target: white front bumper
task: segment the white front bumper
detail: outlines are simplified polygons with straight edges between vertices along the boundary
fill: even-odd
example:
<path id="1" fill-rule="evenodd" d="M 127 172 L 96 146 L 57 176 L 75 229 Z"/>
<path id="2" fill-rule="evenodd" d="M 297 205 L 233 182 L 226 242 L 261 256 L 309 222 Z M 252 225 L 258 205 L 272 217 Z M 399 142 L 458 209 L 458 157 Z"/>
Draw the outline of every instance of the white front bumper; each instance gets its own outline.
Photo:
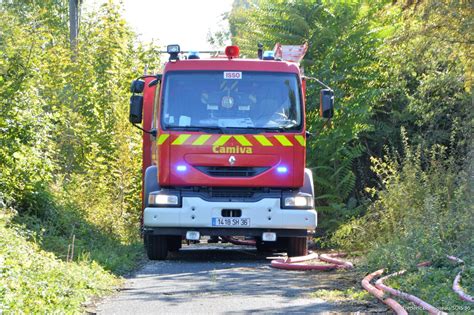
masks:
<path id="1" fill-rule="evenodd" d="M 234 227 L 238 228 L 286 229 L 299 229 L 314 230 L 317 225 L 317 215 L 315 210 L 285 209 L 280 209 L 280 199 L 276 198 L 266 198 L 256 202 L 212 202 L 206 201 L 198 197 L 182 197 L 182 208 L 155 208 L 149 207 L 144 209 L 144 227 L 177 227 L 216 228 L 212 224 L 212 218 L 222 218 L 222 209 L 239 209 L 243 212 L 241 218 L 250 218 L 250 226 L 246 227 Z"/>

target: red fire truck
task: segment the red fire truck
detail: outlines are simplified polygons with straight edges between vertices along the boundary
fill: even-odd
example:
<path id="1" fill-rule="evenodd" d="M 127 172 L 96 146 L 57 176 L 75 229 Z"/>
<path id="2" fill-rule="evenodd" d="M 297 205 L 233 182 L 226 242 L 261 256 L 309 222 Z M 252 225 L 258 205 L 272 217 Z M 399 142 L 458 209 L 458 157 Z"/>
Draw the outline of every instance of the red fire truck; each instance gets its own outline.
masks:
<path id="1" fill-rule="evenodd" d="M 199 241 L 202 236 L 218 237 L 241 236 L 255 239 L 258 250 L 285 249 L 289 256 L 305 255 L 307 251 L 307 238 L 316 230 L 317 216 L 314 205 L 314 190 L 311 170 L 306 168 L 305 80 L 297 63 L 282 60 L 270 52 L 263 52 L 260 46 L 257 59 L 241 59 L 238 46 L 228 46 L 220 58 L 200 59 L 198 53 L 190 53 L 184 57 L 178 45 L 171 45 L 167 47 L 169 57 L 162 74 L 143 76 L 131 84 L 130 120 L 135 126 L 142 122 L 143 144 L 142 230 L 147 256 L 153 260 L 166 259 L 169 252 L 180 250 L 183 239 Z M 334 94 L 329 88 L 321 91 L 321 115 L 327 118 L 332 117 Z"/>

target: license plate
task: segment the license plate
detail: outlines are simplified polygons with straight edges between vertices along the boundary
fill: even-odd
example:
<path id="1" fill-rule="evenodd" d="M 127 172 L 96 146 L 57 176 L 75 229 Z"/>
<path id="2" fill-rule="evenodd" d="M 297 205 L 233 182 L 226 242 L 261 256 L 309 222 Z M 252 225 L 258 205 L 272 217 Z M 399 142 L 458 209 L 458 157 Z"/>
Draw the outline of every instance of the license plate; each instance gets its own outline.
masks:
<path id="1" fill-rule="evenodd" d="M 250 227 L 250 218 L 212 218 L 212 226 L 219 226 L 238 227 Z"/>

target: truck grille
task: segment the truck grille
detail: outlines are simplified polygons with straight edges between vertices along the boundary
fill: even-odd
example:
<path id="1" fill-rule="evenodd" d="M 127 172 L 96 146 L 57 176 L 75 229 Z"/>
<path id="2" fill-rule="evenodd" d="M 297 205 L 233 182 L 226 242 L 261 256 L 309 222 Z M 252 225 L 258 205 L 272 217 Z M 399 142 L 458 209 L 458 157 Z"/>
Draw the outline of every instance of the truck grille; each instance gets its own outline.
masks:
<path id="1" fill-rule="evenodd" d="M 219 188 L 215 187 L 208 190 L 208 192 L 209 196 L 215 198 L 251 198 L 255 195 L 254 194 L 261 191 L 260 189 L 246 188 Z"/>
<path id="2" fill-rule="evenodd" d="M 253 177 L 260 174 L 269 169 L 269 167 L 242 167 L 220 166 L 196 166 L 196 168 L 207 175 L 214 177 Z"/>
<path id="3" fill-rule="evenodd" d="M 212 202 L 217 201 L 228 201 L 232 202 L 237 201 L 241 202 L 252 201 L 257 201 L 266 198 L 281 198 L 282 194 L 282 189 L 275 189 L 251 187 L 180 187 L 181 195 L 184 197 L 198 197 Z"/>

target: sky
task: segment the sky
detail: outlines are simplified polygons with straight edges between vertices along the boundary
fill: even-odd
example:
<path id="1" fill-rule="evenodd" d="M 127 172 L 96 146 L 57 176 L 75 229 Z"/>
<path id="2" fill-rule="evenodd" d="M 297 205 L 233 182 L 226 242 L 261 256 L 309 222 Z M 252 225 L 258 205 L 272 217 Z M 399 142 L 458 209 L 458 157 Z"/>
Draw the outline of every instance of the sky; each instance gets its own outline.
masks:
<path id="1" fill-rule="evenodd" d="M 154 40 L 160 45 L 179 44 L 182 50 L 207 50 L 216 49 L 207 42 L 207 35 L 209 31 L 214 32 L 228 25 L 222 21 L 221 15 L 231 10 L 233 0 L 121 0 L 124 8 L 124 17 L 143 42 Z M 86 10 L 90 10 L 99 3 L 105 2 L 105 0 L 85 0 L 83 4 Z"/>

